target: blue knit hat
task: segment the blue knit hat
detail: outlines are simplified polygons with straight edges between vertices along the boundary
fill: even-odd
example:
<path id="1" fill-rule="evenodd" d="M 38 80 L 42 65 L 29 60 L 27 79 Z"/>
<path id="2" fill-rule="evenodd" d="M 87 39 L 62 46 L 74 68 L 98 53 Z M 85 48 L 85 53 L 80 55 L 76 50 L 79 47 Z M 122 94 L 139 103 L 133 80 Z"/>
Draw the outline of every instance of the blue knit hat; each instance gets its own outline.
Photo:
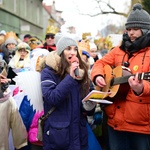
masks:
<path id="1" fill-rule="evenodd" d="M 128 17 L 127 22 L 125 25 L 126 27 L 126 29 L 132 28 L 136 28 L 147 29 L 149 30 L 150 28 L 150 16 L 147 11 L 146 11 L 142 9 L 142 5 L 137 3 L 137 4 L 134 5 L 131 12 L 130 13 Z"/>
<path id="2" fill-rule="evenodd" d="M 82 51 L 82 55 L 86 55 L 88 59 L 90 56 L 90 55 L 87 51 L 83 50 Z"/>

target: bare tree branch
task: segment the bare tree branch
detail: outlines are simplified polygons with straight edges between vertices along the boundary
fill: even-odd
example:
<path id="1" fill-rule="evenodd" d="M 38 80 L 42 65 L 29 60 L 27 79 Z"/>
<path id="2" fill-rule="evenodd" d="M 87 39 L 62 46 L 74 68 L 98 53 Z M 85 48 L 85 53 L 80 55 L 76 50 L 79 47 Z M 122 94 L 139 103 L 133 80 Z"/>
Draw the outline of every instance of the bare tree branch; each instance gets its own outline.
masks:
<path id="1" fill-rule="evenodd" d="M 94 17 L 104 14 L 110 14 L 123 15 L 121 16 L 127 17 L 127 14 L 126 13 L 118 12 L 114 11 L 114 12 L 109 11 L 105 11 L 103 12 L 97 13 L 93 15 L 89 14 L 86 14 L 80 13 L 80 15 L 84 15 L 92 17 Z"/>
<path id="2" fill-rule="evenodd" d="M 126 12 L 120 12 L 116 11 L 116 9 L 109 4 L 111 3 L 101 0 L 94 0 L 92 1 L 96 3 L 96 7 L 93 9 L 96 11 L 93 11 L 89 13 L 90 12 L 85 13 L 81 12 L 79 8 L 77 8 L 78 11 L 80 15 L 86 15 L 91 17 L 95 17 L 103 14 L 112 14 L 121 15 L 125 17 L 127 17 L 130 10 L 129 8 L 129 11 L 125 13 Z M 103 7 L 102 9 L 101 5 L 104 6 L 104 3 L 106 7 L 105 8 Z"/>

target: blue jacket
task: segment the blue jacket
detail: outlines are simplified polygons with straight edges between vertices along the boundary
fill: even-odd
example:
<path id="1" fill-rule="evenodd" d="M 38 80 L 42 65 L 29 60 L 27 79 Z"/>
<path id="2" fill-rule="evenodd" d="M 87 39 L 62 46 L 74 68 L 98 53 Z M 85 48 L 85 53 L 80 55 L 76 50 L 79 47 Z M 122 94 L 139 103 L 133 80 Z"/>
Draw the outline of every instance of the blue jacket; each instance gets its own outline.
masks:
<path id="1" fill-rule="evenodd" d="M 88 148 L 88 135 L 86 125 L 86 119 L 83 114 L 82 110 L 82 99 L 80 95 L 80 82 L 72 78 L 69 74 L 62 80 L 60 80 L 60 77 L 54 73 L 54 70 L 47 66 L 43 69 L 41 73 L 41 81 L 42 92 L 44 99 L 44 113 L 46 114 L 53 106 L 56 107 L 56 108 L 53 113 L 49 116 L 45 123 L 44 130 L 43 145 L 43 149 L 46 150 L 87 150 Z"/>

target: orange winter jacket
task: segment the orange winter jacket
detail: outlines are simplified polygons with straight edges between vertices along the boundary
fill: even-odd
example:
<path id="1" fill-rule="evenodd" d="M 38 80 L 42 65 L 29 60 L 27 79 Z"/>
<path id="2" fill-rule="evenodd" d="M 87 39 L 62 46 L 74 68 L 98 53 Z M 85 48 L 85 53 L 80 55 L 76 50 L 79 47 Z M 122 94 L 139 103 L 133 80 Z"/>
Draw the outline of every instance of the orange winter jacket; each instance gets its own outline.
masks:
<path id="1" fill-rule="evenodd" d="M 121 131 L 137 132 L 138 133 L 150 134 L 150 82 L 146 80 L 143 81 L 144 85 L 144 89 L 142 94 L 138 96 L 134 93 L 132 89 L 130 88 L 125 99 L 123 98 L 114 98 L 113 100 L 113 104 L 105 106 L 105 110 L 108 117 L 108 124 L 116 130 Z M 123 62 L 127 62 L 127 60 L 130 64 L 129 67 L 133 75 L 134 74 L 144 72 L 149 72 L 150 70 L 150 47 L 148 47 L 137 52 L 133 54 L 133 55 L 128 61 L 128 55 L 122 50 L 118 47 L 116 47 L 112 50 L 102 58 L 95 63 L 92 69 L 91 74 L 91 78 L 94 83 L 94 81 L 96 76 L 100 75 L 104 75 L 104 69 L 103 69 L 105 65 L 115 66 L 115 67 L 123 64 Z"/>

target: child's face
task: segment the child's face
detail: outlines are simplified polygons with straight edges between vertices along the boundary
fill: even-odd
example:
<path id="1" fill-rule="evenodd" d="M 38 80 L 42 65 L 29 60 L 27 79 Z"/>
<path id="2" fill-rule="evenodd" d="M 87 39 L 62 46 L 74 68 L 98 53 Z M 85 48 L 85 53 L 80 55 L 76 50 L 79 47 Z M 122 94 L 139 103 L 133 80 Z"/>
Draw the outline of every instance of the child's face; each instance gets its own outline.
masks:
<path id="1" fill-rule="evenodd" d="M 93 48 L 94 49 L 90 49 L 90 56 L 94 58 L 97 56 L 97 49 Z"/>
<path id="2" fill-rule="evenodd" d="M 20 55 L 21 60 L 22 59 L 26 58 L 24 57 L 29 53 L 23 48 L 21 49 L 18 50 L 18 51 Z"/>

